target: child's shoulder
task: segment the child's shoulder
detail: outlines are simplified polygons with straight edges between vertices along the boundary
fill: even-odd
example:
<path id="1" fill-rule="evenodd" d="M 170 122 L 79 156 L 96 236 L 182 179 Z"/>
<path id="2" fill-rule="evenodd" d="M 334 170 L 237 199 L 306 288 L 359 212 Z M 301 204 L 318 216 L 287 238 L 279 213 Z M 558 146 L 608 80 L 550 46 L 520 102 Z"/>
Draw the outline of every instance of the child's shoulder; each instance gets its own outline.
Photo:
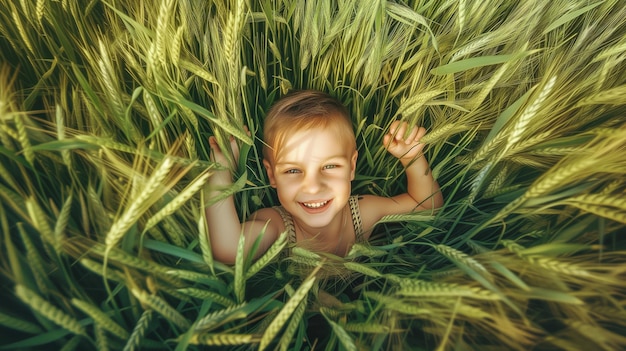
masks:
<path id="1" fill-rule="evenodd" d="M 284 226 L 283 219 L 279 209 L 275 207 L 265 207 L 267 208 L 262 208 L 256 211 L 250 216 L 250 220 L 267 223 L 267 225 L 275 228 L 279 231 L 284 231 Z"/>

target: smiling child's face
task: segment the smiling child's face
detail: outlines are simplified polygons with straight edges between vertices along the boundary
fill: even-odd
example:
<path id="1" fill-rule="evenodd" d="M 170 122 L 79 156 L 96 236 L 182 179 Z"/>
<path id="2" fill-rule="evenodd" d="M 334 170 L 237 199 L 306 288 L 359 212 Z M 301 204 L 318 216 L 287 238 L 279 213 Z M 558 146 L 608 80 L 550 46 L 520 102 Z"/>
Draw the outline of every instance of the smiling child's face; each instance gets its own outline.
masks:
<path id="1" fill-rule="evenodd" d="M 272 186 L 276 188 L 280 203 L 292 216 L 297 224 L 309 231 L 321 231 L 337 221 L 341 220 L 341 214 L 347 203 L 351 192 L 351 182 L 354 178 L 357 158 L 357 151 L 342 139 L 339 132 L 322 128 L 316 128 L 309 130 L 301 130 L 287 136 L 275 156 L 264 162 Z"/>

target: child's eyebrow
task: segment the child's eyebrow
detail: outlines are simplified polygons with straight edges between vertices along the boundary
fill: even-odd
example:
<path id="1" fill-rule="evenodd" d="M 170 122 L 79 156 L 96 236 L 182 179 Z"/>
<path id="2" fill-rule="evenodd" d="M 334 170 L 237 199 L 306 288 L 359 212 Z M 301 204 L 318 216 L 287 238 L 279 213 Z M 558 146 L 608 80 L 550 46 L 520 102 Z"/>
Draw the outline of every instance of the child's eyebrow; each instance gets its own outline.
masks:
<path id="1" fill-rule="evenodd" d="M 287 160 L 285 161 L 276 162 L 276 166 L 292 166 L 299 165 L 303 163 L 307 163 L 308 162 L 304 162 L 292 161 Z M 320 162 L 322 163 L 338 159 L 346 160 L 350 158 L 344 155 L 334 155 L 336 156 L 331 156 L 324 159 Z"/>

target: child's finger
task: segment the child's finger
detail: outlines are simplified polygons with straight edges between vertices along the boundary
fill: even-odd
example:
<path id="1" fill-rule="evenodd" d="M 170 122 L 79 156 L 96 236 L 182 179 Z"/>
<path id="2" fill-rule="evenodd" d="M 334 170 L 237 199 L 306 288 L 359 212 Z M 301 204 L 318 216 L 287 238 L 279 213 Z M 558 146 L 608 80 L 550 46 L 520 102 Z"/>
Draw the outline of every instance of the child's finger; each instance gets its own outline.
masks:
<path id="1" fill-rule="evenodd" d="M 401 122 L 397 128 L 394 134 L 395 134 L 395 138 L 396 140 L 400 140 L 404 139 L 404 136 L 406 132 L 407 127 L 407 123 L 405 122 Z"/>
<path id="2" fill-rule="evenodd" d="M 410 144 L 420 140 L 417 138 L 420 128 L 418 127 L 413 127 L 405 140 L 405 144 Z"/>
<path id="3" fill-rule="evenodd" d="M 415 129 L 417 129 L 416 137 L 415 135 L 414 139 L 415 141 L 419 141 L 425 136 L 427 131 L 426 130 L 424 127 L 420 127 Z"/>

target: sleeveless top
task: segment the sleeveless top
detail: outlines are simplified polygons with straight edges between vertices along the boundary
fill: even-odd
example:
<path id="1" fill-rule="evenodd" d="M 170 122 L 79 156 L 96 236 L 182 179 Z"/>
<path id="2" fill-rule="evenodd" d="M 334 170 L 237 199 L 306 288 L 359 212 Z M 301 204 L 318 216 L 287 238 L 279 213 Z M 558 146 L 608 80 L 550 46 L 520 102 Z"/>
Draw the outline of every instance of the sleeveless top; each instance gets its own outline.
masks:
<path id="1" fill-rule="evenodd" d="M 349 199 L 349 204 L 355 235 L 355 243 L 362 243 L 365 241 L 363 236 L 362 225 L 358 201 L 358 196 L 351 196 Z M 295 228 L 291 214 L 285 210 L 282 206 L 276 206 L 272 208 L 274 208 L 280 215 L 283 221 L 285 229 L 288 233 L 288 242 L 292 247 L 296 242 L 296 237 Z"/>

